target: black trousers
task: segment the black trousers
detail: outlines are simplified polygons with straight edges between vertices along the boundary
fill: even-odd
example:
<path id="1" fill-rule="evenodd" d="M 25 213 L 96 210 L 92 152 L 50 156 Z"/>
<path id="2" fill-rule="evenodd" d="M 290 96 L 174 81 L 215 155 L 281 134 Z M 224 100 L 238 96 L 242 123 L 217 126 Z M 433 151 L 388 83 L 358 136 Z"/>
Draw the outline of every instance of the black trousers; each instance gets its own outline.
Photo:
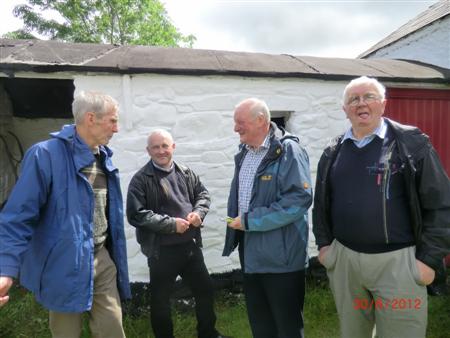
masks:
<path id="1" fill-rule="evenodd" d="M 286 273 L 260 273 L 250 274 L 244 273 L 244 291 L 248 315 L 252 333 L 254 338 L 303 338 L 303 311 L 305 288 L 305 270 Z"/>
<path id="2" fill-rule="evenodd" d="M 305 270 L 301 270 L 287 273 L 245 273 L 244 240 L 243 235 L 239 240 L 239 256 L 242 272 L 243 270 L 243 286 L 249 320 L 252 332 L 253 338 L 304 338 L 304 332 L 303 311 L 305 292 Z"/>
<path id="3" fill-rule="evenodd" d="M 171 316 L 170 297 L 178 274 L 190 288 L 195 299 L 195 308 L 197 320 L 197 330 L 199 338 L 214 338 L 218 336 L 218 332 L 215 330 L 216 316 L 214 312 L 214 293 L 212 281 L 205 265 L 203 255 L 201 249 L 192 241 L 181 244 L 166 246 L 161 246 L 159 258 L 149 260 L 150 272 L 151 324 L 156 338 L 173 338 L 173 325 Z"/>

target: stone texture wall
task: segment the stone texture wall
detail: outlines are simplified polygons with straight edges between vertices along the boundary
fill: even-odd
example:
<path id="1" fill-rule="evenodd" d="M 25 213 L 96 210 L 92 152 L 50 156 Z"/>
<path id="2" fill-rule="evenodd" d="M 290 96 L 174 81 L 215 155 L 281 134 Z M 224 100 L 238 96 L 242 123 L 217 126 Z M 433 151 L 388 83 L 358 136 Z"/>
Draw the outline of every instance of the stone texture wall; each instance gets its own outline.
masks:
<path id="1" fill-rule="evenodd" d="M 346 83 L 320 80 L 256 78 L 209 76 L 169 76 L 165 75 L 111 76 L 91 74 L 74 78 L 76 90 L 99 90 L 110 94 L 120 102 L 120 132 L 113 137 L 110 145 L 114 151 L 114 163 L 120 168 L 122 189 L 125 201 L 129 181 L 136 171 L 149 160 L 145 149 L 147 136 L 154 128 L 164 128 L 172 133 L 176 142 L 175 159 L 193 168 L 199 175 L 211 194 L 212 200 L 211 210 L 206 219 L 203 231 L 205 260 L 210 271 L 214 273 L 229 271 L 239 267 L 238 255 L 234 254 L 230 257 L 221 257 L 226 226 L 220 219 L 226 215 L 226 207 L 229 187 L 234 168 L 233 158 L 238 148 L 239 137 L 233 130 L 233 109 L 238 102 L 248 97 L 257 97 L 266 101 L 272 111 L 287 116 L 286 124 L 287 130 L 299 136 L 310 157 L 310 165 L 314 183 L 317 163 L 323 149 L 330 139 L 343 131 L 348 125 L 341 107 L 341 94 Z M 72 119 L 42 119 L 12 118 L 9 108 L 8 127 L 17 135 L 25 150 L 36 142 L 48 138 L 48 133 L 60 129 L 63 124 L 72 123 Z M 131 281 L 149 281 L 147 264 L 135 239 L 134 228 L 126 224 L 126 231 Z M 309 255 L 317 255 L 314 239 L 310 232 Z M 9 107 L 6 103 L 1 107 Z"/>
<path id="2" fill-rule="evenodd" d="M 235 253 L 230 258 L 221 256 L 226 228 L 220 218 L 226 216 L 226 206 L 229 187 L 234 167 L 233 158 L 238 146 L 239 138 L 233 131 L 233 109 L 238 102 L 247 97 L 257 97 L 266 101 L 271 110 L 279 112 L 290 112 L 286 129 L 300 137 L 310 156 L 310 163 L 314 181 L 317 163 L 323 149 L 332 137 L 343 131 L 347 125 L 344 113 L 341 109 L 341 94 L 346 83 L 314 80 L 291 79 L 249 78 L 236 77 L 139 75 L 134 77 L 102 76 L 77 77 L 75 81 L 76 90 L 99 89 L 112 95 L 119 100 L 121 105 L 120 122 L 120 132 L 114 136 L 110 146 L 115 150 L 114 162 L 120 168 L 122 189 L 125 197 L 130 179 L 136 171 L 148 161 L 148 156 L 145 150 L 147 136 L 154 128 L 165 128 L 173 134 L 176 144 L 175 159 L 193 168 L 199 175 L 212 196 L 211 210 L 205 220 L 205 227 L 203 231 L 205 260 L 210 271 L 215 273 L 227 271 L 239 267 L 238 258 Z M 148 281 L 148 274 L 146 260 L 142 254 L 134 236 L 134 228 L 128 225 L 126 229 L 131 281 Z M 313 236 L 311 232 L 310 245 L 310 254 L 315 256 L 316 252 Z"/>

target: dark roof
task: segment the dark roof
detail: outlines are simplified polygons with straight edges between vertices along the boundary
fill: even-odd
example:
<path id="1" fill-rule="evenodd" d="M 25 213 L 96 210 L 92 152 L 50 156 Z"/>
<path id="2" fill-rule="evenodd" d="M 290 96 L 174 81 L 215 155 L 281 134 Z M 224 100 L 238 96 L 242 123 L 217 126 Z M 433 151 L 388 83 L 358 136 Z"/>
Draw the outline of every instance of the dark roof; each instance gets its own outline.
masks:
<path id="1" fill-rule="evenodd" d="M 424 27 L 429 25 L 438 20 L 442 19 L 450 14 L 450 0 L 442 0 L 429 7 L 429 8 L 412 19 L 385 38 L 357 57 L 360 58 L 364 58 L 374 53 L 380 49 L 389 45 L 419 30 Z"/>
<path id="2" fill-rule="evenodd" d="M 179 48 L 171 48 L 144 46 L 125 46 L 73 43 L 65 43 L 54 41 L 32 40 L 18 40 L 0 39 L 0 70 L 10 76 L 19 71 L 49 73 L 65 71 L 78 72 L 101 72 L 127 74 L 139 74 L 148 73 L 194 75 L 224 75 L 282 77 L 295 77 L 344 80 L 363 75 L 373 76 L 383 80 L 407 82 L 411 81 L 448 83 L 450 78 L 448 70 L 430 65 L 398 60 L 374 59 L 369 60 L 336 58 L 308 57 L 301 57 L 289 55 L 278 55 Z"/>

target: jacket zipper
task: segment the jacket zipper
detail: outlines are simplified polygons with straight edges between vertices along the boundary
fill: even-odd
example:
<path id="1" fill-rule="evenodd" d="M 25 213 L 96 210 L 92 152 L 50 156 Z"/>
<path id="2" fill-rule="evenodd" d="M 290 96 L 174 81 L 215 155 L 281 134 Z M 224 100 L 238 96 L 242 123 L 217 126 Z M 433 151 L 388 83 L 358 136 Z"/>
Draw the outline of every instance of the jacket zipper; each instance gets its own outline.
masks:
<path id="1" fill-rule="evenodd" d="M 387 244 L 389 244 L 389 239 L 387 225 L 387 194 L 388 184 L 390 177 L 390 173 L 389 162 L 392 156 L 392 152 L 396 142 L 394 140 L 389 146 L 385 156 L 383 160 L 384 165 L 383 172 L 382 195 L 382 205 L 383 223 L 385 239 Z"/>

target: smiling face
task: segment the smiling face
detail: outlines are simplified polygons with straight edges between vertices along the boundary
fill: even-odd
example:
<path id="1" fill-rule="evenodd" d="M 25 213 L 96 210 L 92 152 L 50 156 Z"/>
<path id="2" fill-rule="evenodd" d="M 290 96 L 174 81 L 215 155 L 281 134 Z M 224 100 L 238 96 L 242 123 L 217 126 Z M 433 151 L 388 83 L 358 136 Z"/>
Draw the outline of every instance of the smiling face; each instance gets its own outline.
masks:
<path id="1" fill-rule="evenodd" d="M 383 99 L 376 86 L 371 83 L 362 83 L 349 88 L 344 99 L 344 104 L 343 109 L 351 123 L 354 136 L 359 139 L 373 132 L 381 123 L 381 118 L 384 113 L 387 100 Z"/>
<path id="2" fill-rule="evenodd" d="M 244 101 L 236 107 L 234 114 L 234 131 L 239 134 L 240 142 L 245 144 L 251 147 L 256 147 L 260 146 L 267 134 L 269 130 L 269 122 L 267 121 L 262 113 L 256 113 L 252 112 L 252 108 L 255 103 L 250 99 L 245 101 Z"/>
<path id="3" fill-rule="evenodd" d="M 169 134 L 157 133 L 152 133 L 148 139 L 148 143 L 147 150 L 149 155 L 154 163 L 159 166 L 165 168 L 169 169 L 172 163 L 173 152 L 175 148 L 175 144 Z"/>

